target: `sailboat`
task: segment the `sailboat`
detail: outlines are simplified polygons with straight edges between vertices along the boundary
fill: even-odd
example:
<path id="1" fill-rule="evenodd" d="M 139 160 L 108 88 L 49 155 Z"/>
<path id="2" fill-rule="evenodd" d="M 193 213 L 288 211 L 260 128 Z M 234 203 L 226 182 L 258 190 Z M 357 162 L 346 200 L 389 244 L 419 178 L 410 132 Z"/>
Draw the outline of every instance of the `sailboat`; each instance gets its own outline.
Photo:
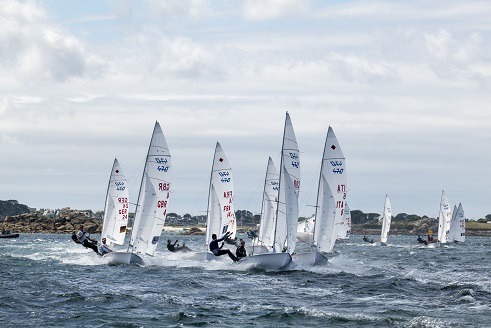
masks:
<path id="1" fill-rule="evenodd" d="M 387 246 L 387 236 L 389 232 L 392 216 L 392 211 L 390 201 L 387 195 L 385 197 L 384 209 L 382 221 L 382 225 L 381 236 L 380 245 L 383 246 Z"/>
<path id="2" fill-rule="evenodd" d="M 285 120 L 281 156 L 280 170 L 278 180 L 275 179 L 277 175 L 270 157 L 267 172 L 265 182 L 264 192 L 268 196 L 263 198 L 263 212 L 268 212 L 265 217 L 273 221 L 271 224 L 267 223 L 268 228 L 262 234 L 263 242 L 267 240 L 265 244 L 270 253 L 263 253 L 246 257 L 240 260 L 240 263 L 253 264 L 258 268 L 273 270 L 279 270 L 287 266 L 292 260 L 292 255 L 296 246 L 298 217 L 298 197 L 300 185 L 300 162 L 298 145 L 291 120 L 287 111 Z"/>
<path id="3" fill-rule="evenodd" d="M 438 237 L 437 248 L 441 244 L 447 243 L 447 239 L 450 228 L 450 223 L 452 216 L 452 212 L 450 204 L 446 195 L 442 189 L 442 191 L 439 214 Z"/>
<path id="4" fill-rule="evenodd" d="M 460 202 L 458 208 L 454 205 L 454 210 L 449 232 L 447 240 L 448 243 L 457 242 L 465 242 L 465 221 L 464 210 Z"/>
<path id="5" fill-rule="evenodd" d="M 125 264 L 132 263 L 143 264 L 143 260 L 141 256 L 144 254 L 153 256 L 158 245 L 166 217 L 171 188 L 171 156 L 163 133 L 159 123 L 156 121 L 147 154 L 135 212 L 135 217 L 132 229 L 129 245 L 127 252 L 112 252 L 106 255 L 109 259 L 109 264 Z"/>
<path id="6" fill-rule="evenodd" d="M 437 239 L 434 239 L 432 235 L 432 231 L 428 231 L 428 238 L 426 242 L 427 247 L 431 248 L 435 248 L 439 247 L 447 242 L 448 232 L 450 228 L 450 222 L 452 218 L 452 211 L 447 197 L 444 191 L 442 189 L 441 201 L 440 199 L 439 215 L 438 228 Z"/>
<path id="7" fill-rule="evenodd" d="M 332 128 L 329 126 L 326 138 L 320 171 L 315 216 L 315 223 L 313 235 L 313 246 L 314 251 L 310 253 L 301 254 L 293 258 L 315 265 L 322 265 L 327 263 L 327 258 L 326 253 L 331 253 L 338 235 L 338 223 L 343 220 L 347 190 L 347 175 L 344 155 Z"/>
<path id="8" fill-rule="evenodd" d="M 105 238 L 109 247 L 115 244 L 120 245 L 124 244 L 125 237 L 128 224 L 129 194 L 128 188 L 126 186 L 126 178 L 117 159 L 114 160 L 108 184 L 104 213 L 103 224 L 101 235 L 101 240 Z"/>
<path id="9" fill-rule="evenodd" d="M 209 260 L 216 258 L 208 249 L 208 245 L 212 240 L 212 235 L 215 234 L 220 238 L 228 232 L 231 233 L 229 239 L 236 239 L 236 222 L 233 204 L 234 191 L 232 169 L 219 142 L 217 141 L 210 178 L 208 202 L 206 236 L 205 241 L 206 259 Z"/>

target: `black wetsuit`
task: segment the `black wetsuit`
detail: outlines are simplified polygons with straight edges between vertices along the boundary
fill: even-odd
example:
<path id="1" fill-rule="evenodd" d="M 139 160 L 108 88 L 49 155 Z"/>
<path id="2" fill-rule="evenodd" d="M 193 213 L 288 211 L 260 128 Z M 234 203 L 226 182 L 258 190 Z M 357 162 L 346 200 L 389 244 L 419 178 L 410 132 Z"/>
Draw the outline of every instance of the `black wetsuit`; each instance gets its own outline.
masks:
<path id="1" fill-rule="evenodd" d="M 236 254 L 237 258 L 242 258 L 247 256 L 245 247 L 243 246 L 239 246 L 238 248 L 237 246 Z"/>
<path id="2" fill-rule="evenodd" d="M 210 241 L 209 247 L 210 251 L 216 256 L 220 256 L 226 254 L 228 254 L 231 259 L 235 262 L 238 261 L 238 258 L 234 256 L 232 252 L 230 250 L 226 249 L 225 250 L 220 248 L 219 245 L 219 241 L 223 241 L 224 239 L 228 237 L 227 235 L 219 239 L 216 239 L 211 242 Z"/>

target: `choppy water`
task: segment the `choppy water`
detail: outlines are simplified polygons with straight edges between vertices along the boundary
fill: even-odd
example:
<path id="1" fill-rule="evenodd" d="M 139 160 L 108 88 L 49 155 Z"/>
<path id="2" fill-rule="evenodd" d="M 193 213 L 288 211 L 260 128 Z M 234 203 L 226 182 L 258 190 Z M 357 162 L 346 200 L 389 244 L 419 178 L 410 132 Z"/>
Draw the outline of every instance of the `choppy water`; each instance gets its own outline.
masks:
<path id="1" fill-rule="evenodd" d="M 268 272 L 251 269 L 239 269 L 224 255 L 220 261 L 196 262 L 189 260 L 187 254 L 169 253 L 162 242 L 155 257 L 146 259 L 146 265 L 107 266 L 92 252 L 72 242 L 69 235 L 41 234 L 24 234 L 16 239 L 0 239 L 0 327 L 258 327 L 491 327 L 491 237 L 468 237 L 465 244 L 447 246 L 439 249 L 422 248 L 414 243 L 416 237 L 404 236 L 389 236 L 389 246 L 383 247 L 363 243 L 360 236 L 353 236 L 349 241 L 337 244 L 333 256 L 325 267 L 298 267 L 282 272 Z M 172 239 L 184 239 L 191 248 L 199 250 L 204 237 L 171 235 Z M 162 241 L 170 236 L 163 232 Z"/>

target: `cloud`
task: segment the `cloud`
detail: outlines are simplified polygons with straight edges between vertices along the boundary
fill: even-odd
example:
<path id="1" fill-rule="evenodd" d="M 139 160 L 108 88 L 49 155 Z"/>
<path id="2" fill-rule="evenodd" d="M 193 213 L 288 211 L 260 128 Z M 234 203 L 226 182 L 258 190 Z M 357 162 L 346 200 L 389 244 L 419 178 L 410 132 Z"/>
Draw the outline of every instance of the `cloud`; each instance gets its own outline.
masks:
<path id="1" fill-rule="evenodd" d="M 242 6 L 243 14 L 247 19 L 256 20 L 267 20 L 291 17 L 298 17 L 308 13 L 310 5 L 308 1 L 300 0 L 246 0 Z"/>
<path id="2" fill-rule="evenodd" d="M 207 0 L 168 0 L 164 1 L 156 0 L 147 0 L 148 5 L 151 13 L 154 17 L 159 17 L 163 19 L 170 20 L 186 18 L 190 18 L 195 19 L 200 17 L 204 15 L 209 12 L 209 4 Z"/>
<path id="3" fill-rule="evenodd" d="M 13 1 L 2 2 L 2 10 L 0 14 L 0 68 L 6 73 L 12 74 L 25 82 L 40 81 L 53 81 L 62 82 L 72 78 L 96 74 L 101 68 L 99 60 L 92 54 L 88 52 L 80 41 L 59 27 L 51 23 L 44 9 L 33 2 L 22 3 Z"/>

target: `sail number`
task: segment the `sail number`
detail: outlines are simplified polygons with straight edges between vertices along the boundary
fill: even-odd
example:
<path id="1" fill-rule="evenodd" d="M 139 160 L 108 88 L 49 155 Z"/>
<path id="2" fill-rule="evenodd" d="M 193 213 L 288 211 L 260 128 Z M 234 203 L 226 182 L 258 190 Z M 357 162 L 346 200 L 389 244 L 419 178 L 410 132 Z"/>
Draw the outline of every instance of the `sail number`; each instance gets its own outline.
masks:
<path id="1" fill-rule="evenodd" d="M 160 208 L 166 208 L 167 204 L 167 201 L 163 200 L 165 201 L 158 201 L 157 205 L 159 209 Z"/>
<path id="2" fill-rule="evenodd" d="M 300 181 L 298 180 L 294 180 L 293 182 L 294 186 L 296 189 L 300 189 Z"/>
<path id="3" fill-rule="evenodd" d="M 159 183 L 159 190 L 162 191 L 168 191 L 170 188 L 170 184 L 168 183 Z"/>
<path id="4" fill-rule="evenodd" d="M 119 199 L 118 197 L 118 203 L 128 203 L 128 198 L 124 197 L 120 197 Z"/>

